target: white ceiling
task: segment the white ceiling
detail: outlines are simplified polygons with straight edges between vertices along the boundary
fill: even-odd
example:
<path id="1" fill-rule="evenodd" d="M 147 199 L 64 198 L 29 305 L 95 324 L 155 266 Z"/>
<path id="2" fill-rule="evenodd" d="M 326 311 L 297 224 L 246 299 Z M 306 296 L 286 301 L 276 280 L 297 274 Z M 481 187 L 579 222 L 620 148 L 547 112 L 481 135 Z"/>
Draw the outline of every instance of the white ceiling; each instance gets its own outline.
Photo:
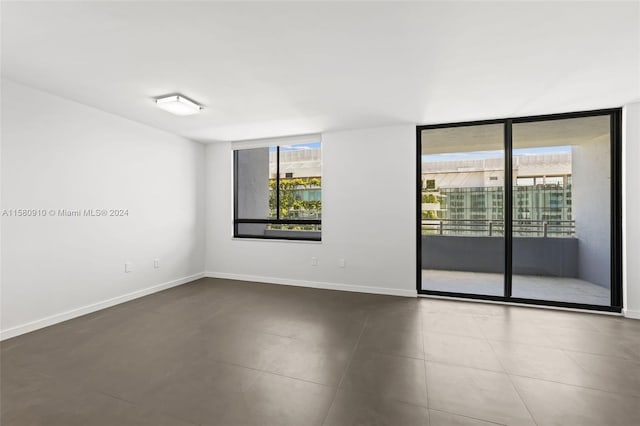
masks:
<path id="1" fill-rule="evenodd" d="M 638 2 L 572 2 L 536 3 L 510 2 L 338 3 L 103 2 L 2 2 L 2 73 L 4 77 L 199 141 L 238 140 L 402 123 L 425 124 L 561 112 L 618 106 L 640 99 L 640 7 Z M 152 98 L 177 91 L 203 104 L 207 108 L 198 116 L 176 117 L 154 107 Z"/>
<path id="2" fill-rule="evenodd" d="M 579 145 L 591 142 L 595 139 L 604 138 L 608 140 L 610 131 L 610 117 L 605 115 L 535 122 L 513 123 L 513 149 L 540 147 L 563 146 Z M 422 130 L 422 154 L 430 154 L 481 151 L 498 150 L 504 150 L 504 123 L 428 129 Z"/>

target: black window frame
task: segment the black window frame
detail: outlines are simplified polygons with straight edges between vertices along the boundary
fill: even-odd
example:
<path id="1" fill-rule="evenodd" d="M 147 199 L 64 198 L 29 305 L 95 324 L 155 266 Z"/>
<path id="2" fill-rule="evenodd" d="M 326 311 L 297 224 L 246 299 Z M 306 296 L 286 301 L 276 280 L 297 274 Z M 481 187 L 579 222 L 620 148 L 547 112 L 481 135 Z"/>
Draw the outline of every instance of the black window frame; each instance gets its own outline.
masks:
<path id="1" fill-rule="evenodd" d="M 417 194 L 416 222 L 417 226 L 416 279 L 416 287 L 418 295 L 424 295 L 503 302 L 518 304 L 550 306 L 565 308 L 621 313 L 623 308 L 622 269 L 622 153 L 622 107 L 594 110 L 520 117 L 416 126 Z M 611 175 L 610 188 L 610 222 L 611 249 L 610 254 L 611 270 L 610 305 L 595 305 L 558 301 L 512 297 L 512 290 L 513 198 L 512 165 L 513 139 L 512 130 L 514 124 L 589 117 L 610 116 L 610 171 Z M 504 224 L 505 254 L 504 291 L 502 296 L 427 290 L 422 289 L 422 228 L 421 224 L 422 168 L 422 130 L 482 125 L 488 124 L 504 124 L 504 159 L 505 163 L 504 204 Z"/>
<path id="2" fill-rule="evenodd" d="M 238 193 L 237 189 L 238 175 L 238 163 L 237 156 L 239 151 L 243 148 L 233 149 L 233 184 L 234 204 L 233 209 L 234 213 L 233 220 L 233 238 L 242 238 L 293 241 L 322 241 L 321 219 L 280 219 L 280 145 L 265 145 L 265 148 L 276 147 L 276 219 L 248 218 L 238 218 Z M 250 234 L 239 232 L 239 224 L 294 225 L 319 225 L 320 230 L 316 231 L 284 231 L 292 233 L 288 236 L 280 235 Z M 308 232 L 315 235 L 303 235 Z M 317 141 L 321 144 L 321 140 Z"/>

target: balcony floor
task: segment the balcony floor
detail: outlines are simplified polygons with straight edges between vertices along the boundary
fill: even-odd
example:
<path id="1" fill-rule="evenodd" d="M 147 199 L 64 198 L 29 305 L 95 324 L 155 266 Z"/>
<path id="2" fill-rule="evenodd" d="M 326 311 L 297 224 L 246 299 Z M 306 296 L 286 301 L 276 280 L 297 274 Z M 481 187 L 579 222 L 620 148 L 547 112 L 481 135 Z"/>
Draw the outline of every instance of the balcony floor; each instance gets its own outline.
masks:
<path id="1" fill-rule="evenodd" d="M 513 275 L 513 297 L 532 299 L 609 306 L 610 290 L 581 279 L 545 276 Z M 422 286 L 423 290 L 443 291 L 472 294 L 492 295 L 503 296 L 504 279 L 502 274 L 443 270 L 423 269 L 422 274 Z"/>

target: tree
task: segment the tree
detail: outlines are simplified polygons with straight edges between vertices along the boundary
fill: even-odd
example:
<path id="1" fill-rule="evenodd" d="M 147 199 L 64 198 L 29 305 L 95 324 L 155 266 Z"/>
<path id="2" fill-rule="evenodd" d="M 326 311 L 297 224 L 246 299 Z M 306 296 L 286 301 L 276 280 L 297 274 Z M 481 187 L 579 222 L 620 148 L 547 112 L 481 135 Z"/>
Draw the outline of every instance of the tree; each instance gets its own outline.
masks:
<path id="1" fill-rule="evenodd" d="M 319 200 L 303 200 L 303 191 L 315 188 L 321 189 L 321 177 L 306 177 L 304 178 L 281 178 L 279 191 L 280 193 L 280 218 L 318 217 L 320 215 L 322 202 Z M 270 191 L 269 206 L 272 218 L 277 216 L 276 207 L 277 197 L 276 186 L 276 179 L 271 179 L 269 183 L 270 187 Z"/>
<path id="2" fill-rule="evenodd" d="M 423 194 L 422 197 L 422 203 L 438 203 L 438 199 L 437 199 L 436 195 L 432 194 Z"/>
<path id="3" fill-rule="evenodd" d="M 422 193 L 422 204 L 439 204 L 438 198 L 435 194 L 431 193 Z M 439 212 L 436 210 L 422 210 L 422 219 L 438 219 Z"/>

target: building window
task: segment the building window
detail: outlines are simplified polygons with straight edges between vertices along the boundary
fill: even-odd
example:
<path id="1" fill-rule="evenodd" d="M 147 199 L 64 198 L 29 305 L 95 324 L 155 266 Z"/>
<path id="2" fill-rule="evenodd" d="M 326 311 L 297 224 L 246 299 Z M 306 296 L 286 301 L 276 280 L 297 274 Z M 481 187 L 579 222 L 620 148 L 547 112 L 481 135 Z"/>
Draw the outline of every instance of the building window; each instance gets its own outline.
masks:
<path id="1" fill-rule="evenodd" d="M 321 240 L 322 192 L 321 161 L 321 144 L 318 136 L 314 141 L 294 144 L 286 143 L 257 147 L 243 148 L 243 143 L 234 144 L 234 237 L 295 240 Z"/>

